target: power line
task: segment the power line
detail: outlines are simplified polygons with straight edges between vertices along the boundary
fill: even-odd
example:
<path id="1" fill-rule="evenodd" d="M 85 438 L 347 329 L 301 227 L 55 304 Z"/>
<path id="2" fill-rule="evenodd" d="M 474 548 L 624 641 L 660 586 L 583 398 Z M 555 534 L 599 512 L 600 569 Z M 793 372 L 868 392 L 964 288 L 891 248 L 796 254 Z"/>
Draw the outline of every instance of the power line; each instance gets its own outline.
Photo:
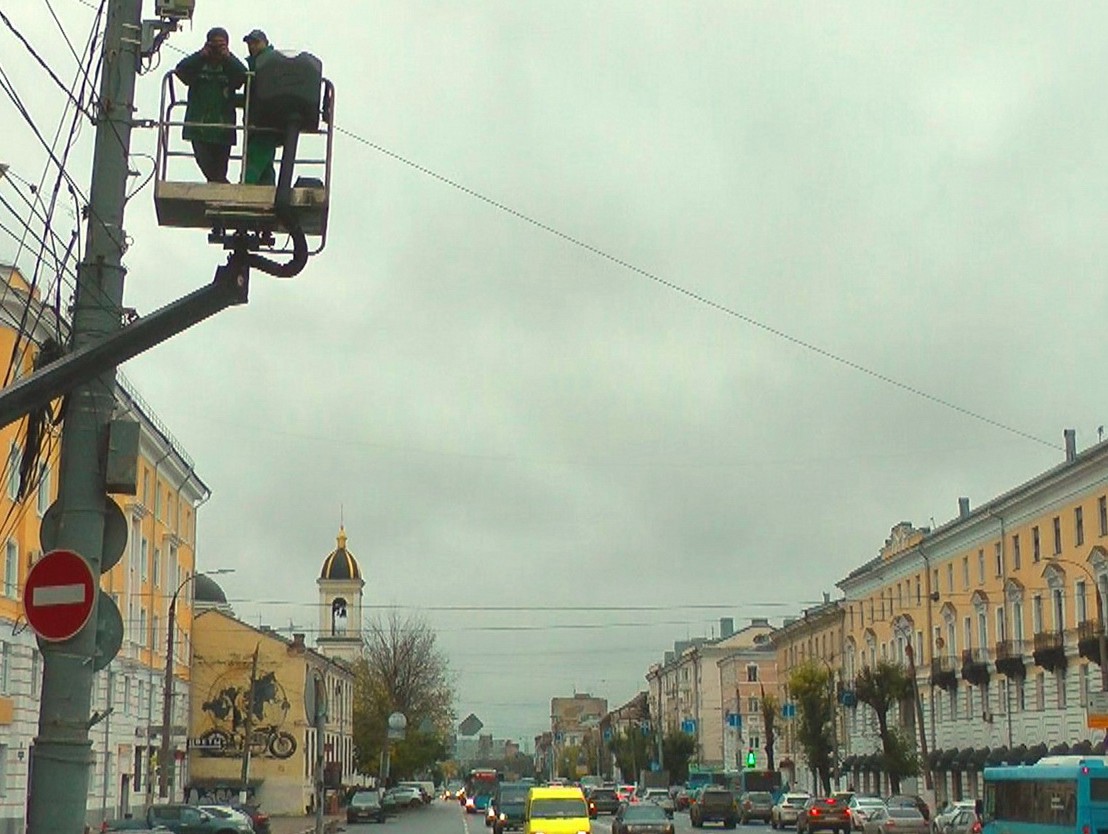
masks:
<path id="1" fill-rule="evenodd" d="M 0 19 L 20 42 L 55 84 L 75 106 L 84 112 L 84 104 L 77 100 L 56 74 L 53 69 L 39 54 L 26 38 L 14 25 L 4 12 L 0 10 Z M 86 111 L 85 116 L 91 116 Z M 68 44 L 68 37 L 65 38 Z M 72 45 L 69 46 L 72 52 Z"/>
<path id="2" fill-rule="evenodd" d="M 911 385 L 763 322 L 648 270 L 631 263 L 602 249 L 483 194 L 450 178 L 342 127 L 335 125 L 336 131 L 432 178 L 532 226 L 653 282 L 669 290 L 806 350 L 891 386 L 994 427 L 1054 449 L 1062 448 L 1057 444 L 1016 428 Z"/>

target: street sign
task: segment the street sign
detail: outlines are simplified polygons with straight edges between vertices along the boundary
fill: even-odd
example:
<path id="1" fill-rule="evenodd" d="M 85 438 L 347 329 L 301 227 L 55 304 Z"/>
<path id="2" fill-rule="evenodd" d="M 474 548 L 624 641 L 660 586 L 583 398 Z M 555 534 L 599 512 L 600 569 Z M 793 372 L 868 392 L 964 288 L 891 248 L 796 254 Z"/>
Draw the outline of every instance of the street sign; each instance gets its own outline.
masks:
<path id="1" fill-rule="evenodd" d="M 101 559 L 101 573 L 106 573 L 119 562 L 126 548 L 128 537 L 128 524 L 122 511 L 113 499 L 105 497 L 103 548 Z M 60 502 L 56 501 L 46 511 L 40 523 L 40 541 L 43 551 L 51 551 L 56 549 L 60 524 L 61 509 Z"/>
<path id="2" fill-rule="evenodd" d="M 120 610 L 110 595 L 101 589 L 99 593 L 99 600 L 97 610 L 96 637 L 96 651 L 93 661 L 94 671 L 99 671 L 107 667 L 118 653 L 122 645 L 124 633 L 124 626 Z"/>
<path id="3" fill-rule="evenodd" d="M 90 617 L 97 592 L 96 584 L 89 564 L 79 554 L 66 550 L 54 550 L 44 555 L 30 570 L 24 587 L 23 604 L 28 623 L 41 639 L 52 642 L 68 640 L 82 629 Z"/>
<path id="4" fill-rule="evenodd" d="M 692 719 L 685 719 L 681 725 L 682 732 L 686 734 L 695 734 L 696 730 L 696 722 Z"/>
<path id="5" fill-rule="evenodd" d="M 460 734 L 464 736 L 471 736 L 475 735 L 482 729 L 484 725 L 476 715 L 471 713 L 467 718 L 462 721 L 458 728 Z"/>
<path id="6" fill-rule="evenodd" d="M 782 717 L 788 719 L 795 718 L 796 714 L 796 704 L 791 702 L 787 702 L 782 705 Z"/>
<path id="7" fill-rule="evenodd" d="M 1090 692 L 1088 695 L 1087 718 L 1087 727 L 1095 729 L 1108 729 L 1108 692 Z"/>
<path id="8" fill-rule="evenodd" d="M 742 729 L 742 718 L 741 714 L 735 713 L 727 713 L 727 727 L 735 729 Z"/>
<path id="9" fill-rule="evenodd" d="M 318 672 L 314 671 L 306 677 L 304 695 L 305 718 L 310 726 L 315 726 L 319 717 L 327 717 L 327 704 L 326 689 L 322 678 Z"/>

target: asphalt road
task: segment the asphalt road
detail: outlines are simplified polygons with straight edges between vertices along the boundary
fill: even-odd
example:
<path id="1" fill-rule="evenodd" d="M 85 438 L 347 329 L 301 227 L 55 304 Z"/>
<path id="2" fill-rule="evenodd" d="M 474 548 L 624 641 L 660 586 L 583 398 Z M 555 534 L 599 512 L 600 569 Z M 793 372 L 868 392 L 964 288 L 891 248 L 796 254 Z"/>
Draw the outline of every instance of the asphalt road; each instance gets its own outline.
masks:
<path id="1" fill-rule="evenodd" d="M 483 815 L 467 815 L 458 803 L 436 800 L 427 807 L 404 811 L 392 817 L 383 825 L 373 823 L 343 824 L 346 831 L 359 834 L 373 834 L 378 831 L 388 834 L 491 834 L 491 830 L 485 826 Z M 596 834 L 611 834 L 611 816 L 602 816 L 592 821 L 592 831 Z M 694 830 L 690 824 L 688 814 L 679 812 L 674 816 L 675 830 L 684 834 Z M 768 834 L 770 826 L 760 823 L 753 823 L 747 826 L 739 826 L 735 831 L 757 834 Z M 708 825 L 698 831 L 706 832 L 726 829 L 717 825 Z"/>

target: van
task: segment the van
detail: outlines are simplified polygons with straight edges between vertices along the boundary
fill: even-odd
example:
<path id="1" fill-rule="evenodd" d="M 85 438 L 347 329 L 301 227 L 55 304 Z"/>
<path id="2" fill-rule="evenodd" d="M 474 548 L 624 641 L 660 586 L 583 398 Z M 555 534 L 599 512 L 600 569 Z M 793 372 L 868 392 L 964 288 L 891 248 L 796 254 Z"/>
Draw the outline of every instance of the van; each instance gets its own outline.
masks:
<path id="1" fill-rule="evenodd" d="M 580 788 L 552 786 L 550 787 L 534 787 L 529 790 L 525 811 L 524 834 L 591 834 L 591 825 L 586 801 Z"/>

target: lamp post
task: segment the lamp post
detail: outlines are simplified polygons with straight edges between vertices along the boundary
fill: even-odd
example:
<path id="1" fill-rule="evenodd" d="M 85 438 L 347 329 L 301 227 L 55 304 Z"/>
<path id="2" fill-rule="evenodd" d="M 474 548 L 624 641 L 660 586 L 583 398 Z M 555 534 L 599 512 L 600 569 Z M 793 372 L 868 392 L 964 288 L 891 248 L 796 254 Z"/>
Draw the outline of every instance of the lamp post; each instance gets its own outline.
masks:
<path id="1" fill-rule="evenodd" d="M 167 615 L 168 624 L 166 653 L 165 678 L 163 692 L 163 708 L 160 751 L 159 796 L 164 799 L 169 795 L 171 720 L 174 679 L 173 675 L 174 659 L 174 634 L 176 606 L 179 594 L 184 587 L 199 576 L 209 576 L 220 575 L 235 572 L 230 568 L 222 568 L 209 571 L 194 573 L 184 579 L 178 586 L 171 599 Z"/>

